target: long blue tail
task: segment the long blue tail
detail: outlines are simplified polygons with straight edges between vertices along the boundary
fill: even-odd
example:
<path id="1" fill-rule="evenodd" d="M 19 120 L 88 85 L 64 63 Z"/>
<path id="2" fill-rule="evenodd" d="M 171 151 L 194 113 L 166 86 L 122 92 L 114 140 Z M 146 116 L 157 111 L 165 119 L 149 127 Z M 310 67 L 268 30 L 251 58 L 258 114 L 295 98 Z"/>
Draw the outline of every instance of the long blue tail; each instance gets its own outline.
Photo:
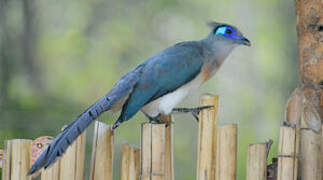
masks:
<path id="1" fill-rule="evenodd" d="M 43 167 L 46 168 L 53 164 L 66 150 L 85 129 L 99 116 L 104 112 L 109 110 L 112 106 L 120 100 L 128 95 L 132 90 L 138 81 L 142 67 L 141 65 L 134 69 L 129 72 L 119 80 L 112 90 L 90 107 L 78 117 L 59 134 L 47 148 L 40 156 L 29 171 L 27 175 L 31 175 Z"/>
<path id="2" fill-rule="evenodd" d="M 47 168 L 57 160 L 66 150 L 74 141 L 91 123 L 93 121 L 101 114 L 106 111 L 110 108 L 108 99 L 104 97 L 97 102 L 89 108 L 78 117 L 59 134 L 48 147 L 40 156 L 29 171 L 28 174 L 29 176 L 43 167 Z"/>

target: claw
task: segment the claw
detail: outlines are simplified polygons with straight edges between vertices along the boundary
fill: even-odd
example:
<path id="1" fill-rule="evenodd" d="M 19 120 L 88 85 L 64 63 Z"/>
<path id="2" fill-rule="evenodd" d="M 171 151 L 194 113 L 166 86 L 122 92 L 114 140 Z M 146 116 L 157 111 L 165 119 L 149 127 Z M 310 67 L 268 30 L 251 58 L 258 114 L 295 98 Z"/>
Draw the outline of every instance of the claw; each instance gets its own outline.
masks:
<path id="1" fill-rule="evenodd" d="M 114 123 L 113 127 L 112 125 L 112 130 L 115 130 L 121 123 L 120 122 L 115 122 L 117 123 Z"/>
<path id="2" fill-rule="evenodd" d="M 209 105 L 207 106 L 203 106 L 195 108 L 198 112 L 198 113 L 202 110 L 212 108 L 215 106 Z"/>
<path id="3" fill-rule="evenodd" d="M 193 112 L 192 113 L 193 117 L 195 118 L 198 123 L 199 121 L 199 113 Z"/>
<path id="4" fill-rule="evenodd" d="M 201 110 L 208 109 L 208 108 L 212 108 L 215 107 L 210 105 L 208 106 L 204 106 L 193 108 L 174 108 L 172 112 L 173 113 L 191 113 L 196 120 L 199 121 L 199 117 L 198 116 Z"/>

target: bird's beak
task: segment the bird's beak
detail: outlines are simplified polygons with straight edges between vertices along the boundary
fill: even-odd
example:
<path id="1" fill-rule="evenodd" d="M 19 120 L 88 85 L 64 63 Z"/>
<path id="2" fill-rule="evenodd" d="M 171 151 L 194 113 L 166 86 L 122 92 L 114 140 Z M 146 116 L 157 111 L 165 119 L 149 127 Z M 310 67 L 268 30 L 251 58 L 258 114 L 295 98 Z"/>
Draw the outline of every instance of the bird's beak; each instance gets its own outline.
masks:
<path id="1" fill-rule="evenodd" d="M 239 40 L 239 42 L 240 44 L 248 46 L 251 46 L 251 44 L 249 40 L 247 38 L 243 37 Z"/>

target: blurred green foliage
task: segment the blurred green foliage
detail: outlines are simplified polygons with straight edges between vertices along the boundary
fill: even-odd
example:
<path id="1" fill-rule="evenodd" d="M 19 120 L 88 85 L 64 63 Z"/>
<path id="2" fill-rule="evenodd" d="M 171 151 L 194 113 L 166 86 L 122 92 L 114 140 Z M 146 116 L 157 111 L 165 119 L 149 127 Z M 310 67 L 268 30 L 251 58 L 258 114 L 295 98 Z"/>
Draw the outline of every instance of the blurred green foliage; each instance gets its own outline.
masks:
<path id="1" fill-rule="evenodd" d="M 220 95 L 219 123 L 237 123 L 239 127 L 238 179 L 244 179 L 245 171 L 246 149 L 248 144 L 265 141 L 271 138 L 275 141 L 270 157 L 276 155 L 278 131 L 279 126 L 284 117 L 284 106 L 289 94 L 298 82 L 297 70 L 296 31 L 295 25 L 294 4 L 292 0 L 283 1 L 275 0 L 214 0 L 170 0 L 158 1 L 136 0 L 112 0 L 72 1 L 60 0 L 54 1 L 44 0 L 40 1 L 0 0 L 0 15 L 0 148 L 4 148 L 4 139 L 21 138 L 35 138 L 42 135 L 57 135 L 62 126 L 69 123 L 88 106 L 107 92 L 123 74 L 152 55 L 179 41 L 202 39 L 209 31 L 206 22 L 213 20 L 235 24 L 252 42 L 252 48 L 238 47 L 227 60 L 220 71 L 194 96 L 180 105 L 190 107 L 199 105 L 198 97 L 203 93 L 207 92 Z M 196 157 L 197 124 L 190 115 L 175 115 L 175 179 L 195 179 Z M 114 178 L 118 180 L 120 172 L 120 144 L 124 141 L 139 145 L 139 124 L 146 119 L 139 113 L 132 120 L 122 125 L 116 132 L 115 170 Z M 88 132 L 87 159 L 87 169 L 90 165 L 90 160 L 92 125 Z M 112 124 L 118 115 L 107 112 L 100 120 Z"/>

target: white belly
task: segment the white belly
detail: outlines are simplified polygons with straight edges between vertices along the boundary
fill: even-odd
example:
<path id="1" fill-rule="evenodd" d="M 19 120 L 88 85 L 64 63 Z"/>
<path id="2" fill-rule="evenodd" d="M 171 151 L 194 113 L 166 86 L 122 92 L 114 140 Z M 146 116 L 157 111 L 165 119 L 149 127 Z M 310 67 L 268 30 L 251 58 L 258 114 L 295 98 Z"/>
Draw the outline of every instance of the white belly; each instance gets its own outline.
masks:
<path id="1" fill-rule="evenodd" d="M 183 86 L 174 91 L 155 100 L 144 106 L 141 110 L 142 111 L 146 114 L 151 117 L 155 117 L 159 115 L 160 114 L 167 114 L 171 113 L 172 109 L 176 106 L 182 101 L 184 100 L 184 98 L 193 93 L 202 85 L 203 81 L 203 77 L 202 73 L 199 75 L 194 79 Z"/>

